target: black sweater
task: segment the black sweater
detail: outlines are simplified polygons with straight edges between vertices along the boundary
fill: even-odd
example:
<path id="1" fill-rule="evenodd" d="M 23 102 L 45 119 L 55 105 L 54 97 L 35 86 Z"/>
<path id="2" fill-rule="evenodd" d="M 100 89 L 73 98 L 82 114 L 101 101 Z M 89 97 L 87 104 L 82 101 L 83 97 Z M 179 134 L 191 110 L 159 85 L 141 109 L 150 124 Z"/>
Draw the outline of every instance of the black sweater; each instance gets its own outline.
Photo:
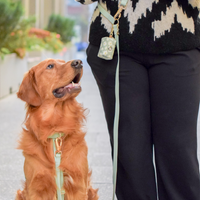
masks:
<path id="1" fill-rule="evenodd" d="M 120 20 L 120 51 L 144 53 L 158 54 L 189 50 L 200 46 L 200 16 L 199 12 L 200 4 L 200 0 L 128 0 L 128 5 L 125 11 L 122 12 L 122 16 Z M 96 7 L 91 22 L 89 40 L 91 44 L 99 46 L 102 37 L 109 36 L 112 25 L 99 11 Z M 99 0 L 100 3 L 113 17 L 118 8 L 118 0 Z M 89 4 L 98 0 L 75 0 L 83 4 Z"/>

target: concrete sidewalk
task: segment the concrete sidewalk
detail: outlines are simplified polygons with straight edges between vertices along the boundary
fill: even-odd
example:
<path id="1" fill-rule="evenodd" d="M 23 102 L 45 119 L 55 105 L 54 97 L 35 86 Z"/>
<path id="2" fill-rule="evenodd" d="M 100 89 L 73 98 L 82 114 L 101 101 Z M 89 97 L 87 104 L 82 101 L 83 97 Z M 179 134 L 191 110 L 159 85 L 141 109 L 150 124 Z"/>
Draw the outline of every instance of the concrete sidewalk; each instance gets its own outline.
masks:
<path id="1" fill-rule="evenodd" d="M 112 165 L 109 141 L 102 105 L 96 83 L 86 62 L 84 53 L 77 53 L 76 58 L 83 60 L 84 66 L 84 75 L 81 81 L 82 87 L 82 91 L 78 97 L 78 101 L 83 104 L 84 107 L 89 109 L 89 113 L 87 117 L 87 132 L 86 139 L 89 149 L 88 159 L 89 161 L 89 165 L 93 172 L 92 179 L 94 188 L 99 188 L 99 192 L 100 200 L 110 200 L 112 195 Z M 22 187 L 22 180 L 24 180 L 23 166 L 24 160 L 21 150 L 16 150 L 18 136 L 21 130 L 21 126 L 25 117 L 25 113 L 24 104 L 21 100 L 17 99 L 16 94 L 14 94 L 0 100 L 0 132 L 1 136 L 0 141 L 0 200 L 14 200 L 16 190 Z"/>

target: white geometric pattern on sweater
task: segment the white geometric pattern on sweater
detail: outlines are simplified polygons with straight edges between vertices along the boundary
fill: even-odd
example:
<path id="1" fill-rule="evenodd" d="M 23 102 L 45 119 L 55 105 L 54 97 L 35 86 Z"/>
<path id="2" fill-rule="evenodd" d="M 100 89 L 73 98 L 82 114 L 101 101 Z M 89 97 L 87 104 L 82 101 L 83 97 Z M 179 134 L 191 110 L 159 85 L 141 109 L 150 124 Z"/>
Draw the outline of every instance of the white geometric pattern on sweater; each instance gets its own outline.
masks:
<path id="1" fill-rule="evenodd" d="M 112 26 L 111 22 L 101 14 L 100 17 L 101 15 L 101 23 L 107 31 L 109 33 L 111 32 Z M 94 22 L 97 16 L 99 16 L 100 12 L 99 9 L 96 9 L 93 14 L 91 22 Z M 107 9 L 107 11 L 110 15 L 110 12 L 107 8 L 107 4 L 105 3 L 101 3 L 101 5 L 106 11 Z"/>
<path id="2" fill-rule="evenodd" d="M 154 40 L 158 39 L 159 38 L 163 35 L 164 35 L 166 31 L 170 32 L 171 28 L 175 21 L 175 14 L 177 17 L 177 22 L 181 24 L 182 28 L 188 32 L 195 33 L 195 27 L 194 22 L 192 17 L 188 18 L 186 14 L 183 10 L 178 4 L 176 0 L 174 0 L 171 5 L 167 8 L 166 12 L 167 13 L 161 12 L 161 20 L 155 20 L 152 24 L 152 28 L 154 31 Z M 147 11 L 151 12 L 152 10 L 153 3 L 154 3 L 158 4 L 159 0 L 139 0 L 136 4 L 135 10 L 133 9 L 131 0 L 128 0 L 127 6 L 125 11 L 124 12 L 124 17 L 127 17 L 129 22 L 129 31 L 131 35 L 135 30 L 135 25 L 139 24 L 138 23 L 138 20 L 142 18 L 142 17 L 146 17 Z M 109 33 L 110 33 L 112 26 L 110 22 L 103 15 L 99 13 L 99 9 L 96 9 L 93 14 L 91 23 L 92 22 L 94 22 L 96 18 L 100 14 L 101 18 L 101 23 L 107 31 Z M 189 0 L 188 3 L 193 7 L 195 7 L 200 8 L 200 0 Z M 105 1 L 105 3 L 101 3 L 101 4 L 107 11 L 107 6 Z M 110 13 L 109 9 L 108 12 Z"/>
<path id="3" fill-rule="evenodd" d="M 154 2 L 156 3 L 160 1 L 158 0 L 138 0 L 140 1 L 136 3 L 136 7 L 134 11 L 133 12 L 132 1 L 129 0 L 128 3 L 128 4 L 124 13 L 124 17 L 128 17 L 129 25 L 129 32 L 132 34 L 134 32 L 135 28 L 135 26 L 138 22 L 138 20 L 142 18 L 142 16 L 146 17 L 147 10 L 152 11 L 152 7 Z"/>
<path id="4" fill-rule="evenodd" d="M 178 6 L 178 4 L 176 0 L 174 0 L 169 8 L 168 7 L 165 15 L 163 11 L 161 14 L 161 20 L 156 20 L 152 23 L 152 27 L 154 30 L 154 39 L 159 38 L 166 33 L 164 32 L 166 31 L 170 31 L 171 27 L 174 22 L 174 18 L 176 14 L 177 15 L 177 19 L 179 23 L 181 23 L 183 30 L 194 33 L 195 29 L 194 24 L 194 22 L 192 18 L 188 18 L 186 14 L 183 12 L 182 8 Z M 141 0 L 136 4 L 136 8 L 133 12 L 132 2 L 130 1 L 129 0 L 128 5 L 124 13 L 125 18 L 127 15 L 129 23 L 129 31 L 132 35 L 135 29 L 135 25 L 139 22 L 137 21 L 142 18 L 142 16 L 146 17 L 147 10 L 152 11 L 152 7 L 154 2 L 156 3 L 160 2 L 157 0 Z"/>
<path id="5" fill-rule="evenodd" d="M 190 0 L 188 1 L 189 3 L 190 4 L 194 7 L 192 8 L 198 7 L 196 8 L 200 8 L 200 0 Z"/>
<path id="6" fill-rule="evenodd" d="M 177 20 L 181 25 L 183 29 L 184 30 L 188 32 L 195 33 L 195 29 L 194 22 L 192 17 L 188 18 L 186 14 L 187 13 L 184 13 L 181 7 L 180 8 L 176 0 L 174 0 L 171 5 L 171 6 L 167 8 L 166 14 L 165 15 L 163 11 L 161 14 L 161 20 L 157 21 L 156 19 L 152 24 L 152 28 L 154 29 L 154 40 L 157 38 L 159 38 L 166 33 L 164 32 L 166 31 L 170 32 L 171 27 L 175 20 L 175 15 L 177 16 Z"/>

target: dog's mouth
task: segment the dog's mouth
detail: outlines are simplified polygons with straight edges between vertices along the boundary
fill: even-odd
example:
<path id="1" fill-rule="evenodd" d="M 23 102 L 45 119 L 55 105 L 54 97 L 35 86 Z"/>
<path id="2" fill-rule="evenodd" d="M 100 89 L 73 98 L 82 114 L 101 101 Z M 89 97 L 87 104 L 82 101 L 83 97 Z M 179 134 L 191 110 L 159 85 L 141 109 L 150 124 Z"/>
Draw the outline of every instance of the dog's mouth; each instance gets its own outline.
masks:
<path id="1" fill-rule="evenodd" d="M 78 73 L 70 83 L 62 87 L 56 88 L 58 89 L 53 90 L 53 95 L 57 98 L 61 98 L 67 94 L 67 93 L 71 94 L 75 92 L 79 92 L 81 90 L 81 86 L 79 82 L 81 78 L 81 73 Z"/>

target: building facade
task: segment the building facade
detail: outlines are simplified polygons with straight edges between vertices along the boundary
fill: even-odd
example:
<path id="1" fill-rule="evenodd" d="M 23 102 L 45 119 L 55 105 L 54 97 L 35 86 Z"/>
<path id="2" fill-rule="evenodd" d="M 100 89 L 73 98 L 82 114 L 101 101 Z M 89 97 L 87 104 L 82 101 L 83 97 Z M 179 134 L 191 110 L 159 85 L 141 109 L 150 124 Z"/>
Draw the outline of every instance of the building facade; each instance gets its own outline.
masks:
<path id="1" fill-rule="evenodd" d="M 49 17 L 52 13 L 64 15 L 66 15 L 65 0 L 21 0 L 24 6 L 25 10 L 25 17 L 32 16 L 36 16 L 36 22 L 35 27 L 38 28 L 44 28 L 47 26 Z"/>

